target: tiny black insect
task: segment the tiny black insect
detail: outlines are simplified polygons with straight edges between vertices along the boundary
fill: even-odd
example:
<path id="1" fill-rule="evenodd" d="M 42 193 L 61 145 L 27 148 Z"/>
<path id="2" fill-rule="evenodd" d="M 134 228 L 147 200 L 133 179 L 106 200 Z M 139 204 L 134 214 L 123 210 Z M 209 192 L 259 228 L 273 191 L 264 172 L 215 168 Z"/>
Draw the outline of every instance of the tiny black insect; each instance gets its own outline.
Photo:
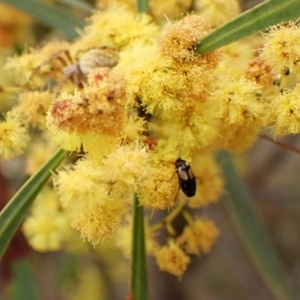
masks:
<path id="1" fill-rule="evenodd" d="M 185 160 L 183 160 L 180 158 L 178 158 L 175 163 L 176 168 L 180 187 L 184 194 L 188 197 L 192 197 L 195 195 L 196 191 L 196 181 L 190 165 L 187 165 Z"/>

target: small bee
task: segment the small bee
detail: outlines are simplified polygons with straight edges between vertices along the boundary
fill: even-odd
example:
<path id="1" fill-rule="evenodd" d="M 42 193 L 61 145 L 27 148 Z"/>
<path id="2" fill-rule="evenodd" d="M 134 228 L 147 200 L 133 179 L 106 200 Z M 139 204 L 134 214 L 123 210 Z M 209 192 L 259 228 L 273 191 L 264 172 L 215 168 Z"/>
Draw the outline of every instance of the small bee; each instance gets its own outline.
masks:
<path id="1" fill-rule="evenodd" d="M 175 162 L 176 172 L 178 176 L 179 184 L 180 187 L 184 194 L 188 197 L 192 197 L 195 195 L 196 191 L 196 180 L 193 173 L 191 168 L 190 165 L 187 165 L 185 160 L 184 160 L 179 157 Z"/>
<path id="2" fill-rule="evenodd" d="M 28 81 L 30 82 L 36 73 L 40 72 L 41 68 L 45 65 L 55 65 L 55 61 L 60 63 L 60 69 L 64 77 L 62 83 L 64 83 L 69 79 L 75 83 L 78 84 L 82 78 L 87 76 L 90 73 L 94 71 L 98 68 L 102 68 L 104 67 L 111 68 L 117 65 L 119 60 L 119 55 L 117 49 L 107 46 L 103 46 L 101 47 L 91 48 L 84 51 L 78 51 L 75 57 L 76 58 L 72 57 L 68 49 L 62 49 L 55 53 L 47 60 L 36 67 L 34 69 Z"/>
<path id="3" fill-rule="evenodd" d="M 118 64 L 119 58 L 118 52 L 116 48 L 105 46 L 100 47 L 88 49 L 79 59 L 77 58 L 78 62 L 64 68 L 63 72 L 66 77 L 70 77 L 69 72 L 78 72 L 85 76 L 94 71 L 98 68 L 105 67 L 112 68 Z"/>

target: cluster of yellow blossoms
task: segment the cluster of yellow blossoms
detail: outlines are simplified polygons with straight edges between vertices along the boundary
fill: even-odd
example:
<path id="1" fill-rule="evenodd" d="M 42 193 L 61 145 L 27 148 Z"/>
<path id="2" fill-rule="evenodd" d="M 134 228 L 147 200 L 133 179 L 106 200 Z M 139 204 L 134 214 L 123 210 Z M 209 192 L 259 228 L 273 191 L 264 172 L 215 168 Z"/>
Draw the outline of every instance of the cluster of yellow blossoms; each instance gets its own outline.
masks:
<path id="1" fill-rule="evenodd" d="M 169 213 L 159 224 L 151 224 L 151 217 L 146 225 L 147 247 L 149 253 L 155 255 L 160 269 L 181 277 L 190 262 L 189 254 L 208 253 L 220 233 L 213 222 L 205 217 L 193 217 L 191 210 L 218 201 L 223 191 L 224 183 L 214 156 L 215 151 L 222 149 L 230 151 L 244 151 L 252 145 L 262 130 L 269 128 L 276 134 L 298 133 L 300 129 L 299 115 L 298 87 L 286 88 L 288 81 L 282 78 L 288 72 L 293 73 L 296 83 L 300 54 L 298 45 L 300 30 L 297 24 L 293 23 L 272 27 L 265 37 L 265 43 L 248 41 L 229 46 L 222 51 L 214 51 L 205 55 L 196 55 L 193 47 L 215 27 L 226 21 L 226 17 L 208 3 L 214 3 L 216 8 L 218 1 L 200 1 L 196 3 L 203 8 L 203 15 L 189 14 L 173 22 L 168 21 L 162 30 L 148 14 L 137 15 L 123 6 L 116 5 L 94 13 L 78 39 L 72 43 L 61 41 L 49 42 L 43 46 L 8 60 L 7 69 L 25 91 L 19 95 L 19 102 L 6 116 L 6 121 L 0 124 L 0 153 L 5 160 L 19 154 L 25 149 L 28 138 L 27 128 L 33 128 L 42 134 L 32 144 L 27 170 L 31 174 L 49 157 L 56 144 L 66 150 L 79 153 L 73 164 L 69 164 L 55 174 L 54 187 L 60 199 L 60 207 L 53 190 L 47 190 L 35 204 L 23 227 L 25 233 L 33 247 L 41 251 L 57 250 L 68 240 L 69 224 L 80 233 L 81 238 L 95 245 L 118 233 L 119 244 L 127 250 L 130 244 L 127 233 L 131 222 L 124 222 L 131 210 L 133 195 L 138 195 L 140 204 L 151 211 L 168 209 Z M 179 191 L 179 185 L 174 164 L 179 155 L 191 165 L 196 179 L 197 191 L 194 197 L 187 197 Z M 159 245 L 155 240 L 155 231 L 164 226 L 170 235 L 166 245 Z M 180 234 L 172 227 L 172 222 L 181 213 L 187 223 Z M 229 1 L 230 5 L 223 10 L 239 14 L 238 1 Z M 280 85 L 273 85 L 277 75 L 281 75 Z M 254 55 L 253 44 L 260 48 L 259 54 Z"/>

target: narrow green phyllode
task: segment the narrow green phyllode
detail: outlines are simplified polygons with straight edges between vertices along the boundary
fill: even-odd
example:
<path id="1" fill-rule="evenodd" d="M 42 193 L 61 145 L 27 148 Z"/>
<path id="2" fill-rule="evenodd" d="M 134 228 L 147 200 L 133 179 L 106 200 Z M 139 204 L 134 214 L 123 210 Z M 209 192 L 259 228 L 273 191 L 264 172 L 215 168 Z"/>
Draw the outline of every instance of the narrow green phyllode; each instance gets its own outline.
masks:
<path id="1" fill-rule="evenodd" d="M 200 54 L 204 54 L 236 41 L 242 38 L 266 29 L 268 27 L 275 24 L 295 19 L 300 16 L 300 0 L 269 0 L 247 11 L 231 21 L 218 28 L 206 37 L 198 44 L 196 46 L 196 52 Z"/>
<path id="2" fill-rule="evenodd" d="M 246 250 L 253 264 L 268 287 L 274 298 L 279 300 L 284 299 L 299 299 L 292 290 L 289 282 L 281 267 L 273 248 L 269 242 L 268 237 L 258 217 L 258 213 L 255 208 L 254 204 L 236 171 L 230 156 L 227 152 L 221 151 L 217 156 L 218 159 L 223 170 L 224 178 L 226 178 L 226 203 L 228 206 L 228 210 L 234 222 L 235 227 Z"/>
<path id="3" fill-rule="evenodd" d="M 52 157 L 52 158 L 43 165 L 40 170 L 27 181 L 15 195 L 0 213 L 0 258 L 2 257 L 11 239 L 22 222 L 29 208 L 43 187 L 50 177 L 52 172 L 58 167 L 65 157 L 65 151 L 59 149 Z"/>
<path id="4" fill-rule="evenodd" d="M 131 277 L 130 292 L 134 300 L 145 300 L 149 299 L 148 295 L 147 278 L 146 255 L 145 243 L 144 220 L 144 210 L 143 206 L 139 205 L 138 197 L 135 195 L 134 199 L 133 210 L 133 219 L 132 242 L 131 265 Z"/>

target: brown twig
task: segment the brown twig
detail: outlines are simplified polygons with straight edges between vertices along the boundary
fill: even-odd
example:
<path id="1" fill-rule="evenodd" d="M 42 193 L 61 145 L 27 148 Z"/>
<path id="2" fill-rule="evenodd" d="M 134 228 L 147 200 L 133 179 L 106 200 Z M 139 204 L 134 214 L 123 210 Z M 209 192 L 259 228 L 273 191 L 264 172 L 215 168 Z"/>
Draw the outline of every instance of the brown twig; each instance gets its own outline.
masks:
<path id="1" fill-rule="evenodd" d="M 289 144 L 285 143 L 281 141 L 278 141 L 273 138 L 269 136 L 264 134 L 261 134 L 258 136 L 273 143 L 279 146 L 289 150 L 295 153 L 300 154 L 300 149 L 297 148 Z"/>

